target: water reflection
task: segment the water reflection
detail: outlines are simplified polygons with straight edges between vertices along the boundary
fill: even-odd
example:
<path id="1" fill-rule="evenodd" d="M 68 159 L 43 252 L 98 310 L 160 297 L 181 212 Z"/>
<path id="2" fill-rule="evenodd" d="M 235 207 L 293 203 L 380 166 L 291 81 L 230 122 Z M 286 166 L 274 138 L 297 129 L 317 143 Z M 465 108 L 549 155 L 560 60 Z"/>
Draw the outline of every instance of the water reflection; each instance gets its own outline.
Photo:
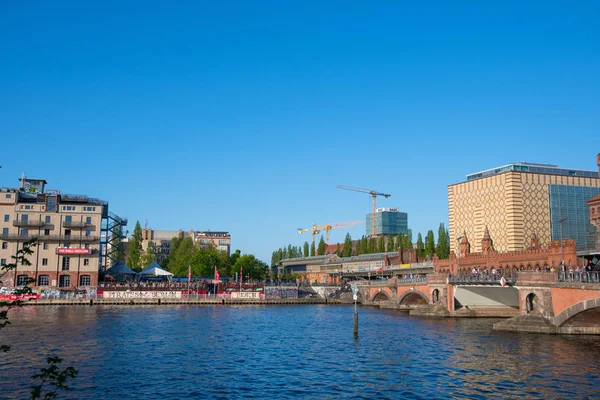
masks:
<path id="1" fill-rule="evenodd" d="M 16 346 L 0 362 L 0 384 L 7 397 L 22 398 L 29 383 L 28 378 L 48 354 L 59 354 L 81 371 L 70 398 L 180 398 L 203 397 L 243 398 L 471 398 L 494 397 L 559 398 L 564 397 L 599 398 L 600 345 L 595 338 L 497 333 L 490 330 L 494 320 L 418 319 L 402 313 L 366 308 L 359 309 L 359 336 L 353 333 L 353 306 L 319 306 L 157 307 L 28 307 L 12 312 L 14 325 L 0 333 L 2 340 Z"/>

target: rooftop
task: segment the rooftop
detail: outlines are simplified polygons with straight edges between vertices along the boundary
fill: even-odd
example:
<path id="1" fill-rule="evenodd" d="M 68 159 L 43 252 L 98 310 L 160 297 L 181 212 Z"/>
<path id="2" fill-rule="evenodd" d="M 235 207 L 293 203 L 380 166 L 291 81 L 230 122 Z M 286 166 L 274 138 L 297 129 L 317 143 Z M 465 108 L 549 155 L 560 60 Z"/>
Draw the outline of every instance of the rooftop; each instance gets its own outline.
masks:
<path id="1" fill-rule="evenodd" d="M 599 178 L 599 172 L 592 170 L 566 169 L 558 167 L 558 165 L 548 164 L 543 164 L 523 162 L 517 162 L 486 170 L 467 175 L 467 181 L 477 179 L 513 171 L 518 172 L 535 173 L 553 175 L 574 176 L 582 177 Z"/>

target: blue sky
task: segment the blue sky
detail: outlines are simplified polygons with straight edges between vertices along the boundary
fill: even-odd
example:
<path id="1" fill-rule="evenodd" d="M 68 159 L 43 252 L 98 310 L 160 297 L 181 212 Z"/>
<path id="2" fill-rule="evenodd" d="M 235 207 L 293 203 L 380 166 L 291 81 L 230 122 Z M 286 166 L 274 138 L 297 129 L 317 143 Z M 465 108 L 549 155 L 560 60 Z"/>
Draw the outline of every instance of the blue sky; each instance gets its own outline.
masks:
<path id="1" fill-rule="evenodd" d="M 0 129 L 2 140 L 0 186 L 16 186 L 21 173 L 44 180 L 64 193 L 82 193 L 108 200 L 112 211 L 129 218 L 131 231 L 137 219 L 155 229 L 230 230 L 233 246 L 269 262 L 272 250 L 290 243 L 298 246 L 311 237 L 299 235 L 295 228 L 330 222 L 364 219 L 371 206 L 369 195 L 335 189 L 340 184 L 391 192 L 392 198 L 379 200 L 379 207 L 397 207 L 409 213 L 409 225 L 417 234 L 447 222 L 447 185 L 463 180 L 466 174 L 515 161 L 553 163 L 572 168 L 594 169 L 598 138 L 600 78 L 600 7 L 598 2 L 508 1 L 439 1 L 412 2 L 390 1 L 338 2 L 162 2 L 144 1 L 66 2 L 8 2 L 0 6 Z M 332 231 L 331 242 L 342 241 L 346 231 Z M 350 230 L 354 239 L 364 234 L 364 224 Z"/>

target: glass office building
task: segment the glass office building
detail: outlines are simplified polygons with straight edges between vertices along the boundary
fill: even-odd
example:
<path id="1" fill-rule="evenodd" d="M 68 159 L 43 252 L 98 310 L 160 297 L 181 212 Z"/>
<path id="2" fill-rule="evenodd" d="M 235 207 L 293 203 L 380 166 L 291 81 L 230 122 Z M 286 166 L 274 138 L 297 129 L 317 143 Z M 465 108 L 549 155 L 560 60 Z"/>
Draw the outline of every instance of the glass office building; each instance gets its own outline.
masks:
<path id="1" fill-rule="evenodd" d="M 389 235 L 406 234 L 408 229 L 408 214 L 404 212 L 400 212 L 395 208 L 381 208 L 376 210 L 375 217 L 375 235 L 379 236 L 382 235 Z M 372 234 L 373 226 L 372 214 L 370 212 L 366 217 L 366 234 L 367 236 Z"/>
<path id="2" fill-rule="evenodd" d="M 551 184 L 549 187 L 549 199 L 551 231 L 551 237 L 553 241 L 561 239 L 561 219 L 562 221 L 562 239 L 572 238 L 576 240 L 578 249 L 594 248 L 594 243 L 596 228 L 590 223 L 589 210 L 587 201 L 596 196 L 600 195 L 600 188 L 596 187 L 589 187 Z"/>

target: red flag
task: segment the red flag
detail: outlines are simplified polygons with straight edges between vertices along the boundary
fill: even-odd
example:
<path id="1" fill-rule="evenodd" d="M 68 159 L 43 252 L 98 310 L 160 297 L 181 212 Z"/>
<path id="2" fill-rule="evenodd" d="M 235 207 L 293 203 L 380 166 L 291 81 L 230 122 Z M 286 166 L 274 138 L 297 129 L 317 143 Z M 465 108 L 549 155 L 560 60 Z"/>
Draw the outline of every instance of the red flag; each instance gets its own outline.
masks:
<path id="1" fill-rule="evenodd" d="M 192 271 L 191 266 L 189 266 L 188 277 L 188 282 L 191 282 L 192 280 Z"/>
<path id="2" fill-rule="evenodd" d="M 215 268 L 215 280 L 220 280 L 220 276 L 217 268 Z"/>

